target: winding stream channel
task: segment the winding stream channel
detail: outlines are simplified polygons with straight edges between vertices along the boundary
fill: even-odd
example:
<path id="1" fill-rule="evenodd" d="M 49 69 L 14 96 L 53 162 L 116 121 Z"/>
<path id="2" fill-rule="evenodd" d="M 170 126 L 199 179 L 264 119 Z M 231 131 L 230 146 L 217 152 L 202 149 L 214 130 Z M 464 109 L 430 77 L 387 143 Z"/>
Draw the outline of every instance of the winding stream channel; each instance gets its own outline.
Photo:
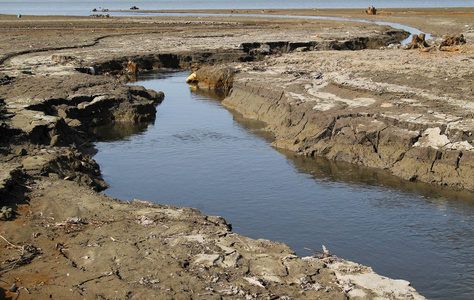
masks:
<path id="1" fill-rule="evenodd" d="M 474 202 L 471 193 L 455 192 L 423 184 L 404 181 L 377 170 L 319 159 L 304 158 L 270 147 L 271 138 L 262 129 L 262 124 L 247 120 L 223 107 L 219 97 L 191 89 L 185 82 L 187 71 L 146 75 L 137 83 L 151 89 L 164 91 L 166 98 L 157 109 L 157 119 L 153 125 L 121 125 L 99 128 L 97 132 L 104 140 L 96 144 L 99 153 L 94 157 L 101 166 L 105 180 L 112 186 L 104 192 L 109 196 L 125 200 L 139 199 L 165 204 L 199 208 L 203 214 L 222 216 L 233 225 L 233 231 L 254 238 L 263 238 L 286 243 L 300 256 L 313 255 L 307 248 L 319 251 L 323 244 L 335 255 L 370 266 L 381 275 L 408 280 L 423 295 L 430 299 L 474 299 Z"/>

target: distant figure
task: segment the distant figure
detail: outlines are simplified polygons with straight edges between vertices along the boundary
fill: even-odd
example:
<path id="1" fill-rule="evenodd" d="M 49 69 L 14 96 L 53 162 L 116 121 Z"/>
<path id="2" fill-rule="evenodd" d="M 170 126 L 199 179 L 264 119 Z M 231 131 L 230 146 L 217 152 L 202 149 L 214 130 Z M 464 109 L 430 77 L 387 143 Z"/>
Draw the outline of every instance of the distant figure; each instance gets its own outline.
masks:
<path id="1" fill-rule="evenodd" d="M 376 15 L 376 10 L 374 6 L 372 6 L 365 12 L 369 15 Z"/>
<path id="2" fill-rule="evenodd" d="M 17 18 L 21 18 L 21 16 L 23 15 L 19 14 L 18 13 Z"/>

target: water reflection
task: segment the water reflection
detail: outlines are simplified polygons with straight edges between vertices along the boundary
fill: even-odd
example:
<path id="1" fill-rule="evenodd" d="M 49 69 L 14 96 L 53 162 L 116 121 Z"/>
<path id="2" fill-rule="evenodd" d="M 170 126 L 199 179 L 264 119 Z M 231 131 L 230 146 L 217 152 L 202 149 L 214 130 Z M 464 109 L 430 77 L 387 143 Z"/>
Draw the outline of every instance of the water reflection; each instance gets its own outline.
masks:
<path id="1" fill-rule="evenodd" d="M 195 95 L 196 96 L 205 96 L 203 97 L 196 97 L 196 99 L 202 99 L 200 100 L 207 98 L 216 99 L 214 100 L 220 101 L 224 100 L 224 98 L 228 96 L 229 91 L 228 90 L 218 89 L 202 89 L 197 86 L 199 85 L 191 84 L 189 85 L 191 93 Z"/>
<path id="2" fill-rule="evenodd" d="M 93 128 L 93 132 L 98 138 L 99 142 L 109 142 L 125 140 L 129 140 L 132 136 L 137 135 L 143 134 L 151 123 L 147 122 L 136 123 L 130 122 L 115 122 L 110 124 Z"/>
<path id="3" fill-rule="evenodd" d="M 474 193 L 472 192 L 441 187 L 421 182 L 411 182 L 394 176 L 386 171 L 342 162 L 337 162 L 318 157 L 306 157 L 298 155 L 293 152 L 282 149 L 276 149 L 287 157 L 299 172 L 309 174 L 315 180 L 322 183 L 327 182 L 343 182 L 347 184 L 383 187 L 383 186 L 391 188 L 407 194 L 418 194 L 426 199 L 427 202 L 437 203 L 440 207 L 445 206 L 447 202 L 451 202 L 455 199 L 465 201 L 467 205 L 474 207 Z"/>

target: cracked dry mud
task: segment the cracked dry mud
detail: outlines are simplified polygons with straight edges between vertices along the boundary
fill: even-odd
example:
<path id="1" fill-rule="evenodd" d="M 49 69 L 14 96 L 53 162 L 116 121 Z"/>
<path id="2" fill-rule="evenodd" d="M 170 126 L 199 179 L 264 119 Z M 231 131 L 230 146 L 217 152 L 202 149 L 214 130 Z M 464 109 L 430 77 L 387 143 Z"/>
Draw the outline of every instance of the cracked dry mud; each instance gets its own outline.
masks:
<path id="1" fill-rule="evenodd" d="M 389 279 L 375 274 L 370 268 L 336 258 L 328 253 L 300 259 L 286 245 L 265 240 L 254 240 L 232 233 L 230 225 L 220 217 L 204 216 L 194 209 L 165 206 L 138 200 L 130 204 L 98 193 L 108 185 L 100 177 L 100 168 L 90 156 L 94 153 L 92 127 L 114 121 L 141 122 L 153 120 L 156 106 L 163 98 L 162 94 L 139 87 L 125 86 L 119 82 L 134 77 L 129 71 L 166 68 L 197 68 L 209 64 L 233 70 L 232 94 L 224 103 L 247 116 L 262 119 L 275 134 L 275 146 L 288 148 L 306 155 L 316 155 L 387 169 L 398 176 L 472 190 L 472 62 L 473 58 L 472 31 L 465 26 L 473 12 L 434 10 L 398 11 L 375 18 L 396 20 L 438 34 L 452 34 L 454 30 L 463 30 L 469 42 L 453 52 L 425 52 L 396 50 L 329 51 L 333 49 L 361 49 L 389 43 L 401 32 L 371 24 L 314 20 L 286 20 L 242 17 L 184 18 L 150 18 L 28 17 L 0 16 L 1 43 L 0 96 L 0 192 L 1 206 L 13 208 L 13 219 L 6 214 L 0 228 L 0 299 L 85 299 L 93 298 L 141 299 L 145 298 L 202 299 L 352 299 L 369 298 L 424 299 L 406 281 Z M 417 17 L 420 12 L 444 21 L 442 26 Z M 361 17 L 358 11 L 328 11 L 323 13 Z M 96 74 L 110 74 L 114 76 L 90 75 L 91 66 Z"/>

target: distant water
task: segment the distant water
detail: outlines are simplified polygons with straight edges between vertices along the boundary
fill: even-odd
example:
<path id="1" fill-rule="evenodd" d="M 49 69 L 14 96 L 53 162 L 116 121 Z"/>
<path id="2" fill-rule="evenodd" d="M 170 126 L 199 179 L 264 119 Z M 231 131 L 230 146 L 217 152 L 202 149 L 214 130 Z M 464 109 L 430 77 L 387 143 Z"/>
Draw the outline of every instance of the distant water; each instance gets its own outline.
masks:
<path id="1" fill-rule="evenodd" d="M 92 9 L 99 9 L 106 8 L 112 10 L 127 10 L 132 6 L 136 6 L 143 10 L 197 9 L 262 9 L 277 8 L 281 9 L 290 8 L 366 8 L 372 5 L 378 8 L 413 7 L 468 7 L 473 6 L 473 0 L 399 0 L 395 1 L 391 0 L 341 0 L 337 1 L 329 0 L 299 0 L 295 1 L 279 0 L 204 0 L 200 1 L 182 0 L 134 0 L 100 1 L 102 0 L 88 1 L 50 0 L 51 1 L 33 0 L 0 0 L 0 14 L 45 15 L 88 15 L 92 14 Z"/>

